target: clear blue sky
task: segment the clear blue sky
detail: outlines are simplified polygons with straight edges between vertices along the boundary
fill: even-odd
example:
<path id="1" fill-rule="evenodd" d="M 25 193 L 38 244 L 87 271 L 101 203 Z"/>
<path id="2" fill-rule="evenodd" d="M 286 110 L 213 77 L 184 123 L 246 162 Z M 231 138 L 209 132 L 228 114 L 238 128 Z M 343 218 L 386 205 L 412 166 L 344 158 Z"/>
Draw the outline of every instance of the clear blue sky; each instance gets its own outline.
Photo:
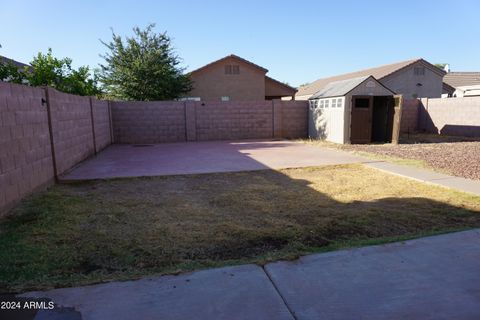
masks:
<path id="1" fill-rule="evenodd" d="M 95 68 L 102 60 L 98 55 L 106 51 L 99 39 L 107 40 L 111 38 L 110 27 L 119 35 L 131 35 L 132 26 L 145 27 L 149 22 L 157 23 L 156 31 L 166 31 L 172 38 L 178 54 L 183 58 L 184 66 L 191 70 L 231 53 L 241 56 L 270 70 L 268 74 L 276 79 L 296 85 L 322 77 L 418 57 L 422 57 L 433 63 L 449 62 L 453 71 L 480 71 L 480 0 L 433 1 L 384 1 L 279 1 L 248 0 L 236 1 L 174 1 L 102 1 L 0 0 L 0 54 L 24 62 L 29 62 L 38 51 L 45 52 L 50 46 L 57 57 L 72 57 L 75 66 L 88 65 Z"/>

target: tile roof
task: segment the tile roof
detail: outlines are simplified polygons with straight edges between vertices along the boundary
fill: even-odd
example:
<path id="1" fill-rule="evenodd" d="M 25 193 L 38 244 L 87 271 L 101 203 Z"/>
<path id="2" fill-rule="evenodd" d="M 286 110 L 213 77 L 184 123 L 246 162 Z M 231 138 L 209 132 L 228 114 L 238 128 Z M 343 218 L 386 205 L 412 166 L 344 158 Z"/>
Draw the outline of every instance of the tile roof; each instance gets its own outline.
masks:
<path id="1" fill-rule="evenodd" d="M 448 73 L 444 76 L 443 81 L 444 82 L 453 87 L 467 86 L 476 85 L 480 85 L 480 72 L 452 72 Z"/>
<path id="2" fill-rule="evenodd" d="M 370 75 L 379 80 L 398 71 L 415 63 L 421 61 L 428 67 L 429 67 L 436 72 L 441 74 L 445 74 L 445 72 L 434 66 L 429 63 L 421 58 L 416 58 L 418 59 L 413 59 L 395 63 L 372 68 L 354 72 L 321 79 L 315 81 L 305 86 L 303 86 L 298 89 L 297 96 L 308 95 L 314 94 L 320 90 L 324 87 L 330 82 L 362 77 L 368 76 Z"/>

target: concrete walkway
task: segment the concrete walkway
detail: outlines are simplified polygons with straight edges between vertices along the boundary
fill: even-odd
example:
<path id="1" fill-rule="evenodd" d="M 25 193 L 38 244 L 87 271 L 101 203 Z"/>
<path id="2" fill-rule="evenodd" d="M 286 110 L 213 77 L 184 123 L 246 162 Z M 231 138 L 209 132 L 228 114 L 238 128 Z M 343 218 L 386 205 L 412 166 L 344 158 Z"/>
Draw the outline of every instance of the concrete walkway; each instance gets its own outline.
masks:
<path id="1" fill-rule="evenodd" d="M 115 282 L 76 288 L 57 289 L 45 292 L 31 292 L 21 296 L 39 298 L 46 297 L 73 312 L 62 313 L 63 308 L 38 312 L 36 319 L 78 319 L 79 312 L 84 320 L 95 319 L 419 319 L 480 319 L 480 229 L 449 234 L 397 243 L 306 256 L 296 261 L 271 263 L 262 268 L 254 265 L 247 265 L 200 271 L 178 276 L 165 276 L 135 281 Z"/>
<path id="2" fill-rule="evenodd" d="M 397 164 L 381 161 L 377 162 L 369 162 L 371 163 L 363 162 L 366 166 L 380 170 L 389 173 L 423 182 L 441 186 L 477 195 L 480 195 L 480 181 L 457 177 L 435 172 L 431 170 L 417 168 L 410 166 Z"/>

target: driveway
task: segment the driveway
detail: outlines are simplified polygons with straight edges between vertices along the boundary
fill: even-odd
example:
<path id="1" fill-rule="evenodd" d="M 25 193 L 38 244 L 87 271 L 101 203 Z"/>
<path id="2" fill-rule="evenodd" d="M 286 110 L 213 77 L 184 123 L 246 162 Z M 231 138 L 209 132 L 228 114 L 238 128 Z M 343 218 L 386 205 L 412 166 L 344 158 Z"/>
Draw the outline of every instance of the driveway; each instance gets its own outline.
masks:
<path id="1" fill-rule="evenodd" d="M 59 313 L 64 315 L 63 319 L 90 319 L 296 319 L 474 319 L 480 318 L 480 230 L 467 231 L 390 244 L 360 248 L 306 256 L 296 261 L 271 263 L 263 267 L 247 265 L 207 270 L 176 276 L 155 277 L 136 281 L 116 282 L 76 288 L 57 289 L 45 292 L 31 292 L 21 296 L 33 298 L 47 298 L 64 308 L 40 311 L 35 319 L 57 319 Z"/>
<path id="2" fill-rule="evenodd" d="M 62 180 L 77 180 L 148 176 L 228 172 L 315 166 L 364 162 L 369 162 L 366 159 L 343 152 L 324 148 L 320 148 L 297 142 L 283 140 L 281 141 L 226 141 L 179 143 L 169 143 L 149 145 L 112 145 L 94 157 L 83 162 L 63 177 Z"/>

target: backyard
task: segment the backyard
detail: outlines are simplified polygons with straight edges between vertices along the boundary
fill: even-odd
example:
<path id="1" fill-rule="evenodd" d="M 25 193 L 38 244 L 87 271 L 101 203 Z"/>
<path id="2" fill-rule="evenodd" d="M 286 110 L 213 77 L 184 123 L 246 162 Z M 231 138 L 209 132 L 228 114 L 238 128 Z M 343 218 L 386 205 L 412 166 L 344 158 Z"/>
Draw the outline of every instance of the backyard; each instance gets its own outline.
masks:
<path id="1" fill-rule="evenodd" d="M 448 174 L 469 179 L 480 180 L 480 138 L 445 136 L 426 134 L 412 134 L 402 136 L 399 145 L 387 144 L 368 144 L 362 145 L 358 144 L 352 145 L 344 144 L 344 145 L 315 140 L 308 143 L 334 148 L 381 160 L 386 160 L 402 164 L 406 164 L 424 167 Z"/>
<path id="2" fill-rule="evenodd" d="M 47 190 L 30 196 L 14 209 L 13 215 L 0 223 L 0 290 L 13 292 L 136 278 L 146 275 L 172 273 L 217 266 L 253 262 L 261 264 L 278 259 L 293 259 L 302 254 L 370 244 L 388 242 L 443 232 L 480 227 L 480 197 L 422 183 L 387 174 L 358 164 L 347 164 L 291 169 L 119 179 L 89 181 L 55 185 Z"/>

